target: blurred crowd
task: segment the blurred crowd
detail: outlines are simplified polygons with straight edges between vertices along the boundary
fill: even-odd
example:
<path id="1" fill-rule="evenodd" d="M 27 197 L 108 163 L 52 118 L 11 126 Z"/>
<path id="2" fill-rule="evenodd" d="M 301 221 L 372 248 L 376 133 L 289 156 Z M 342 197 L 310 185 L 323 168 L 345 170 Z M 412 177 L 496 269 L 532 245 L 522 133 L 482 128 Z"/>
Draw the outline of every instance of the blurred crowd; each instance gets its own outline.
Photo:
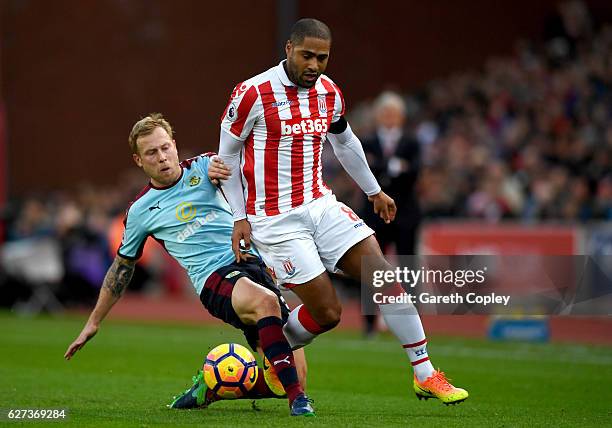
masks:
<path id="1" fill-rule="evenodd" d="M 98 187 L 86 185 L 73 192 L 59 191 L 55 193 L 31 196 L 21 201 L 13 201 L 4 208 L 3 214 L 6 221 L 5 244 L 0 247 L 0 306 L 10 306 L 17 301 L 30 301 L 31 311 L 60 306 L 95 302 L 106 272 L 114 257 L 123 235 L 125 209 L 146 183 L 144 175 L 135 168 L 119 180 L 124 184 L 120 187 Z M 188 278 L 177 263 L 154 240 L 148 240 L 129 287 L 133 291 L 149 290 L 174 295 L 186 292 L 191 287 L 186 287 Z M 35 296 L 42 290 L 52 290 L 53 296 Z"/>
<path id="2" fill-rule="evenodd" d="M 405 96 L 406 128 L 419 143 L 421 150 L 421 168 L 416 189 L 423 214 L 427 217 L 472 217 L 494 222 L 504 219 L 516 219 L 524 221 L 551 220 L 578 222 L 600 219 L 612 219 L 612 63 L 612 25 L 604 25 L 596 32 L 588 11 L 582 2 L 570 1 L 559 4 L 559 14 L 547 25 L 545 43 L 517 42 L 512 56 L 489 59 L 481 71 L 458 73 L 446 79 L 431 81 L 422 91 Z M 381 129 L 374 101 L 353 108 L 351 124 L 364 137 Z"/>
<path id="3" fill-rule="evenodd" d="M 560 3 L 558 15 L 547 25 L 545 42 L 518 41 L 512 56 L 489 59 L 480 71 L 468 71 L 430 82 L 423 90 L 407 95 L 385 92 L 375 100 L 352 106 L 348 120 L 362 139 L 368 160 L 384 189 L 402 204 L 397 229 L 389 229 L 388 237 L 414 235 L 421 218 L 478 218 L 493 223 L 507 218 L 525 222 L 546 221 L 582 222 L 612 219 L 612 25 L 604 25 L 596 29 L 584 4 L 577 1 Z M 2 210 L 5 240 L 9 244 L 26 240 L 50 238 L 57 244 L 64 290 L 58 291 L 60 301 L 91 299 L 95 297 L 121 239 L 123 213 L 129 202 L 144 184 L 144 177 L 135 169 L 120 181 L 123 186 L 105 188 L 85 186 L 76 192 L 39 195 L 12 202 Z M 131 287 L 146 288 L 149 277 L 165 278 L 164 283 L 173 293 L 184 288 L 175 264 L 154 262 L 167 255 L 154 244 L 155 248 L 145 253 L 144 268 L 137 275 Z M 326 157 L 326 179 L 339 197 L 367 217 L 365 200 L 334 161 Z M 0 269 L 0 284 L 5 291 L 19 289 L 7 287 L 6 270 Z M 411 241 L 399 252 L 409 254 L 415 243 Z M 383 239 L 379 224 L 376 233 Z M 12 298 L 3 291 L 3 299 Z"/>

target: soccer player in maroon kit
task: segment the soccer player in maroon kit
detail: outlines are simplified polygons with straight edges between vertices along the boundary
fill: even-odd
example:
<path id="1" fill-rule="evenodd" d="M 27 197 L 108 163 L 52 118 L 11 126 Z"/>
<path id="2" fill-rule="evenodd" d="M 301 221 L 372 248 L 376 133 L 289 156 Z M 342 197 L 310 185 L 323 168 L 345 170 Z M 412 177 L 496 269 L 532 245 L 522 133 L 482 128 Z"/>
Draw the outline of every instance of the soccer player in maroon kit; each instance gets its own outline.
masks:
<path id="1" fill-rule="evenodd" d="M 327 271 L 341 271 L 355 279 L 362 281 L 362 257 L 367 257 L 364 279 L 371 278 L 373 270 L 392 270 L 384 258 L 372 231 L 349 207 L 338 201 L 323 181 L 321 155 L 325 140 L 329 141 L 340 163 L 373 203 L 374 210 L 387 223 L 395 220 L 396 208 L 394 200 L 384 193 L 369 168 L 361 144 L 344 117 L 345 103 L 339 87 L 323 73 L 327 65 L 331 44 L 331 32 L 325 24 L 315 19 L 302 19 L 295 24 L 286 45 L 287 59 L 271 69 L 236 85 L 224 113 L 221 125 L 219 154 L 224 164 L 218 163 L 216 173 L 228 168 L 227 179 L 223 181 L 223 189 L 233 212 L 234 222 L 232 244 L 237 261 L 242 258 L 241 241 L 247 249 L 254 243 L 280 283 L 300 297 L 303 303 L 292 311 L 283 331 L 294 350 L 309 343 L 318 335 L 336 326 L 340 319 L 341 307 Z M 414 371 L 413 387 L 418 398 L 438 398 L 447 405 L 467 399 L 467 392 L 450 384 L 442 372 L 435 370 L 429 359 L 423 328 L 414 304 L 379 304 L 386 323 L 407 353 Z"/>

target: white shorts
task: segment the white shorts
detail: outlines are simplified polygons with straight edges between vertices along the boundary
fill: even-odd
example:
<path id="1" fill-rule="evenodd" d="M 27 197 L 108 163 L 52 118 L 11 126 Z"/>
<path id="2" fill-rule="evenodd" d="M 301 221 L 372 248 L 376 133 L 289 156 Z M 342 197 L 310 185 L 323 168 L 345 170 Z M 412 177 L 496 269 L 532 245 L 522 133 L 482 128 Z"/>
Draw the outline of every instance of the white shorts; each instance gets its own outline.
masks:
<path id="1" fill-rule="evenodd" d="M 288 287 L 292 284 L 302 284 L 315 278 L 326 270 L 337 272 L 336 264 L 351 247 L 375 233 L 348 206 L 336 200 L 335 194 L 330 193 L 305 205 L 275 216 L 253 216 L 248 218 L 251 226 L 252 241 L 256 246 L 265 262 L 273 271 L 279 283 Z"/>

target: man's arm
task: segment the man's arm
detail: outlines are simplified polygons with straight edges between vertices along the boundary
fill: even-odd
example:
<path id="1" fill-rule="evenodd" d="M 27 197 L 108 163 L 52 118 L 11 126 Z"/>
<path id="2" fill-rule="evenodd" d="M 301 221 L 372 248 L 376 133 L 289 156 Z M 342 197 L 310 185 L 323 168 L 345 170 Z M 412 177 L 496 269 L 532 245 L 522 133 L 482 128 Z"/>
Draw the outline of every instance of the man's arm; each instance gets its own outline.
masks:
<path id="1" fill-rule="evenodd" d="M 105 318 L 113 306 L 120 298 L 130 282 L 134 272 L 136 261 L 127 259 L 120 256 L 116 256 L 106 275 L 95 307 L 80 334 L 68 348 L 63 358 L 68 360 L 90 340 L 97 332 L 101 323 Z"/>
<path id="2" fill-rule="evenodd" d="M 341 117 L 337 122 L 332 123 L 327 137 L 332 146 L 334 153 L 343 167 L 364 192 L 368 195 L 368 199 L 374 204 L 374 211 L 387 223 L 394 220 L 396 212 L 395 201 L 384 193 L 370 169 L 368 165 L 364 151 L 360 141 L 344 118 L 345 117 Z"/>
<path id="3" fill-rule="evenodd" d="M 228 178 L 222 182 L 223 191 L 232 210 L 234 222 L 234 227 L 232 235 L 232 249 L 238 263 L 245 257 L 240 250 L 240 242 L 243 241 L 245 249 L 250 249 L 250 234 L 251 230 L 247 218 L 244 196 L 241 179 L 240 162 L 240 155 L 243 143 L 228 132 L 221 128 L 220 138 L 219 157 L 228 169 L 230 174 Z"/>
<path id="4" fill-rule="evenodd" d="M 244 242 L 245 249 L 250 249 L 250 226 L 247 219 L 245 203 L 240 171 L 240 156 L 245 140 L 253 128 L 263 108 L 261 104 L 257 102 L 260 97 L 256 86 L 248 82 L 242 82 L 235 86 L 221 122 L 220 142 L 218 154 L 229 168 L 231 175 L 223 184 L 223 191 L 233 213 L 234 225 L 232 236 L 232 249 L 238 263 L 244 258 L 240 250 L 240 241 Z"/>
<path id="5" fill-rule="evenodd" d="M 240 159 L 241 153 L 244 143 L 225 130 L 221 128 L 220 136 L 220 140 L 218 156 L 229 170 L 230 174 L 229 178 L 223 180 L 222 185 L 223 189 L 233 213 L 234 222 L 246 218 L 246 212 L 244 196 L 240 175 Z"/>

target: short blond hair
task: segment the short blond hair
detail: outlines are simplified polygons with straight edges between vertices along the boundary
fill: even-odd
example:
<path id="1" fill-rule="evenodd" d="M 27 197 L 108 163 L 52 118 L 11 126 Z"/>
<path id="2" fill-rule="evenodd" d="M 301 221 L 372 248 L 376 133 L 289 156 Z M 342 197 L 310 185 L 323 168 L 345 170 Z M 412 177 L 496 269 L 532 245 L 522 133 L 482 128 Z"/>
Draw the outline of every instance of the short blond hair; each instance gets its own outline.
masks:
<path id="1" fill-rule="evenodd" d="M 157 127 L 161 127 L 167 132 L 171 139 L 173 139 L 173 129 L 169 122 L 165 119 L 161 113 L 151 113 L 134 124 L 129 136 L 128 141 L 130 148 L 134 154 L 138 154 L 138 149 L 137 142 L 138 138 L 150 135 Z"/>

